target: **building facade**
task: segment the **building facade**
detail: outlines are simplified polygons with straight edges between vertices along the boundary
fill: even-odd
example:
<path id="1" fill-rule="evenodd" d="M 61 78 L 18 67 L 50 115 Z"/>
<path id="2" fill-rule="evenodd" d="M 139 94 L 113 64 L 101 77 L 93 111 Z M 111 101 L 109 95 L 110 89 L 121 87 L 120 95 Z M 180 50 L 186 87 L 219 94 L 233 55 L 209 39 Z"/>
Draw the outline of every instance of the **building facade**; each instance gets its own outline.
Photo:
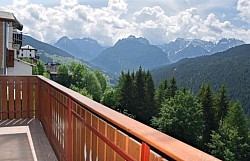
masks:
<path id="1" fill-rule="evenodd" d="M 13 13 L 6 12 L 0 11 L 0 75 L 8 75 L 12 73 L 14 73 L 17 75 L 32 75 L 32 66 L 29 63 L 25 64 L 27 62 L 22 62 L 22 63 L 17 59 L 17 55 L 18 51 L 22 45 L 22 33 L 19 31 L 22 31 L 23 26 L 16 18 Z M 31 72 L 27 72 L 27 71 L 31 71 Z"/>
<path id="2" fill-rule="evenodd" d="M 20 49 L 17 57 L 20 58 L 27 58 L 32 59 L 36 58 L 36 51 L 38 50 L 33 47 L 29 45 L 25 45 L 27 46 L 22 46 L 21 49 Z"/>

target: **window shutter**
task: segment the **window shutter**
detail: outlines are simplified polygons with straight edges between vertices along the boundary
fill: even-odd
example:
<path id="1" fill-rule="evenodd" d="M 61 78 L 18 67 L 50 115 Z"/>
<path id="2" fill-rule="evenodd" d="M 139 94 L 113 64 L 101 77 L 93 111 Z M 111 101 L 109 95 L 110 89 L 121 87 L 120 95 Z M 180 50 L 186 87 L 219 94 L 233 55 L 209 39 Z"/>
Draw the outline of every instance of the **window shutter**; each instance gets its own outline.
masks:
<path id="1" fill-rule="evenodd" d="M 14 50 L 7 50 L 7 52 L 6 63 L 7 67 L 14 67 Z"/>

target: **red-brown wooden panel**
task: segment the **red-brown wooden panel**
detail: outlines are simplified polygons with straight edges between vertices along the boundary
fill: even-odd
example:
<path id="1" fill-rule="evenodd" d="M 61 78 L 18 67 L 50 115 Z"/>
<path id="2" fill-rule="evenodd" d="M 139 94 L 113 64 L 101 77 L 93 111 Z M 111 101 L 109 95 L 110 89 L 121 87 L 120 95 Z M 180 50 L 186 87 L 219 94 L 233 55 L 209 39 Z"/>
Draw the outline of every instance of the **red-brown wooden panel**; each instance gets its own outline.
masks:
<path id="1" fill-rule="evenodd" d="M 117 137 L 116 142 L 117 146 L 121 148 L 124 152 L 128 152 L 128 139 L 129 139 L 127 135 L 122 132 L 118 130 L 117 131 Z M 125 161 L 125 159 L 119 155 L 117 155 L 117 161 Z"/>
<path id="2" fill-rule="evenodd" d="M 115 144 L 116 144 L 116 137 L 117 137 L 116 133 L 116 129 L 112 126 L 108 124 L 107 127 L 107 138 L 112 142 Z M 107 152 L 106 150 L 107 156 L 106 155 L 107 159 L 108 160 L 116 160 L 116 156 L 115 152 L 111 147 L 107 146 Z"/>
<path id="3" fill-rule="evenodd" d="M 81 129 L 82 124 L 81 122 L 75 115 L 74 113 L 74 115 L 76 118 L 76 137 L 75 135 L 76 139 L 76 148 L 75 146 L 76 150 L 75 148 L 76 154 L 75 159 L 77 160 L 81 160 L 81 153 L 80 155 L 81 151 L 81 138 L 82 140 L 81 136 L 81 132 L 82 134 Z M 77 103 L 74 109 L 79 112 L 76 113 L 80 115 L 80 107 Z"/>
<path id="4" fill-rule="evenodd" d="M 91 159 L 90 155 L 92 151 L 92 134 L 91 130 L 87 127 L 86 128 L 86 160 L 88 161 L 92 160 Z M 92 121 L 92 116 L 90 112 L 86 111 L 85 114 L 85 118 L 86 118 L 85 120 L 90 126 Z"/>
<path id="5" fill-rule="evenodd" d="M 8 82 L 8 96 L 9 100 L 8 98 L 9 104 L 9 113 L 10 111 L 9 115 L 9 119 L 14 119 L 15 112 L 14 105 L 14 81 L 13 79 L 9 79 Z"/>
<path id="6" fill-rule="evenodd" d="M 82 160 L 79 158 L 81 157 L 80 152 L 81 154 L 81 126 L 82 124 L 80 120 L 78 118 L 77 120 L 77 133 L 76 131 L 77 135 L 77 150 L 76 151 L 77 155 L 76 159 L 78 160 Z M 77 108 L 78 110 L 78 105 Z"/>
<path id="7" fill-rule="evenodd" d="M 81 130 L 81 140 L 80 145 L 81 143 L 81 158 L 80 156 L 81 160 L 85 160 L 85 152 L 84 154 L 86 147 L 85 148 L 86 144 L 86 126 L 83 124 L 82 123 Z M 80 109 L 80 113 L 79 113 L 81 117 L 81 118 L 85 119 L 85 116 L 86 110 L 81 107 Z"/>
<path id="8" fill-rule="evenodd" d="M 97 137 L 93 132 L 92 134 L 92 159 L 93 161 L 97 160 L 98 156 L 98 141 Z M 99 118 L 94 115 L 92 115 L 92 127 L 96 129 L 97 130 L 98 130 L 98 126 L 99 124 L 98 122 Z"/>
<path id="9" fill-rule="evenodd" d="M 163 158 L 158 154 L 151 150 L 150 151 L 150 156 L 149 160 L 152 161 L 162 161 Z"/>
<path id="10" fill-rule="evenodd" d="M 72 159 L 73 161 L 77 161 L 76 158 L 76 154 L 77 156 L 76 151 L 77 140 L 76 140 L 77 138 L 76 137 L 77 133 L 76 135 L 76 123 L 77 119 L 75 115 L 72 113 L 72 136 L 73 140 L 72 149 L 73 150 L 72 153 Z M 72 110 L 76 111 L 75 110 L 77 105 L 75 104 L 77 103 L 73 103 L 72 106 Z"/>
<path id="11" fill-rule="evenodd" d="M 60 93 L 57 91 L 55 95 L 56 97 L 54 98 L 56 98 L 55 113 L 55 127 L 56 125 L 55 132 L 55 137 L 58 138 L 59 134 L 59 127 L 58 129 L 59 123 L 59 107 L 60 109 L 59 95 Z"/>
<path id="12" fill-rule="evenodd" d="M 36 102 L 35 101 L 36 97 L 35 99 L 36 95 L 36 89 L 37 79 L 35 77 L 31 77 L 32 79 L 31 78 L 32 82 L 32 93 L 31 108 L 32 110 L 31 115 L 32 119 L 35 115 L 36 106 L 35 108 L 36 103 L 35 105 Z"/>
<path id="13" fill-rule="evenodd" d="M 23 80 L 22 78 L 22 86 L 21 84 L 22 90 L 22 112 L 23 110 L 22 114 L 22 118 L 27 118 L 27 108 L 28 94 L 27 82 L 28 84 L 27 79 L 28 78 L 24 78 Z"/>
<path id="14" fill-rule="evenodd" d="M 2 95 L 1 99 L 2 97 L 1 103 L 2 101 L 2 111 L 0 112 L 8 112 L 7 101 L 7 79 L 2 78 L 1 83 L 2 87 L 1 91 L 2 89 Z M 4 120 L 8 118 L 8 113 L 2 113 L 2 119 Z"/>
<path id="15" fill-rule="evenodd" d="M 62 147 L 62 133 L 63 135 L 62 130 L 62 115 L 63 105 L 64 104 L 60 103 L 59 110 L 59 125 L 58 123 L 59 127 L 58 125 L 59 130 L 59 134 L 58 139 L 60 147 Z M 60 101 L 62 102 L 63 96 L 62 97 Z"/>
<path id="16" fill-rule="evenodd" d="M 103 139 L 98 138 L 98 157 L 100 161 L 107 161 L 106 158 L 106 152 L 107 146 L 104 141 L 101 140 Z M 107 123 L 100 119 L 99 120 L 99 132 L 105 136 L 107 136 Z"/>
<path id="17" fill-rule="evenodd" d="M 65 133 L 64 138 L 64 144 L 65 142 L 64 147 L 64 153 L 67 154 L 68 152 L 68 145 L 69 147 L 68 142 L 68 127 L 69 129 L 68 122 L 68 107 L 65 107 L 64 110 L 64 131 L 65 131 L 64 135 Z"/>
<path id="18" fill-rule="evenodd" d="M 139 161 L 141 158 L 141 144 L 132 138 L 129 138 L 128 147 L 129 145 L 128 150 L 128 152 L 130 156 L 131 156 L 137 160 Z"/>
<path id="19" fill-rule="evenodd" d="M 18 78 L 16 79 L 15 80 L 15 105 L 16 117 L 17 119 L 21 118 L 21 104 L 20 89 L 20 79 Z"/>
<path id="20" fill-rule="evenodd" d="M 41 103 L 39 103 L 39 90 L 40 92 L 39 86 L 39 82 L 38 78 L 36 78 L 35 91 L 35 111 L 36 109 L 35 116 L 36 118 L 40 119 L 40 114 L 41 112 L 39 107 L 41 106 Z"/>
<path id="21" fill-rule="evenodd" d="M 33 110 L 33 83 L 31 78 L 29 78 L 27 79 L 28 85 L 27 87 L 28 91 L 28 99 L 27 108 L 28 112 L 27 113 L 27 117 L 30 118 L 32 117 L 31 112 L 32 114 L 31 110 Z"/>

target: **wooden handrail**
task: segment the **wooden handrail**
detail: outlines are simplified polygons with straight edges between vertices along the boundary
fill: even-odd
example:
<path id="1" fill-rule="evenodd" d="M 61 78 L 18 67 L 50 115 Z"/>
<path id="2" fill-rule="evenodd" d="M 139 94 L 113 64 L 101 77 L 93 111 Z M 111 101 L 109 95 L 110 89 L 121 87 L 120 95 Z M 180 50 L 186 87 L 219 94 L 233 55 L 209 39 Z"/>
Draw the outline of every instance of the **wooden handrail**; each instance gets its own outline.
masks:
<path id="1" fill-rule="evenodd" d="M 109 141 L 118 148 L 113 151 L 118 153 L 111 157 L 118 159 L 119 151 L 123 151 L 121 153 L 126 153 L 128 158 L 134 158 L 134 160 L 148 160 L 155 156 L 172 158 L 173 160 L 200 161 L 217 161 L 218 159 L 191 146 L 163 133 L 141 123 L 135 120 L 115 111 L 80 94 L 57 83 L 42 76 L 37 76 L 38 80 L 42 85 L 39 88 L 39 98 L 41 99 L 39 105 L 42 108 L 48 108 L 41 101 L 46 101 L 47 98 L 41 98 L 43 93 L 43 88 L 50 87 L 52 95 L 50 106 L 55 107 L 54 109 L 41 109 L 41 115 L 46 112 L 54 118 L 46 118 L 50 116 L 41 116 L 41 120 L 45 127 L 45 131 L 54 121 L 56 124 L 52 126 L 52 134 L 54 129 L 55 137 L 60 138 L 54 144 L 61 144 L 61 151 L 65 151 L 65 156 L 67 152 L 73 157 L 72 160 L 77 160 L 74 155 L 79 153 L 74 151 L 74 145 L 76 145 L 77 141 L 90 139 L 89 143 L 85 143 L 87 147 L 78 147 L 82 150 L 88 150 L 88 144 L 98 143 L 96 145 L 107 147 Z M 127 147 L 123 147 L 119 144 L 123 141 L 119 140 L 114 140 L 114 138 L 119 138 L 121 134 L 126 144 L 140 144 L 135 148 L 139 147 L 140 154 L 133 154 L 134 152 Z M 64 101 L 64 97 L 69 98 L 72 103 L 69 106 L 66 98 L 66 105 L 63 103 L 60 104 L 57 99 Z M 107 148 L 104 152 L 100 149 L 97 148 L 96 153 L 102 153 L 107 156 L 110 150 Z M 71 130 L 65 131 L 61 137 L 60 130 L 62 131 L 68 127 L 72 128 L 73 133 L 72 136 L 72 140 L 70 140 L 71 136 Z M 106 137 L 106 146 L 100 141 L 101 137 Z M 79 122 L 83 124 L 83 121 L 93 127 L 87 128 L 84 124 L 80 126 Z M 68 118 L 73 119 L 69 126 L 67 120 Z M 68 142 L 73 149 L 67 149 Z M 97 131 L 101 135 L 94 135 L 94 131 Z M 69 117 L 66 111 L 70 111 L 70 115 L 74 117 Z M 152 149 L 157 153 L 161 154 L 153 155 Z M 91 134 L 91 138 L 88 138 L 87 134 Z M 92 134 L 91 128 L 95 128 Z M 111 132 L 117 129 L 113 135 Z M 72 114 L 71 112 L 69 108 L 72 108 Z M 79 154 L 81 158 L 83 154 Z M 63 160 L 59 156 L 59 160 Z M 87 157 L 92 157 L 87 154 Z M 13 79 L 19 77 L 12 77 Z M 77 113 L 77 117 L 74 113 Z M 53 129 L 53 126 L 57 127 Z M 65 126 L 62 129 L 61 126 Z M 63 116 L 68 116 L 67 118 Z M 103 121 L 108 123 L 103 123 Z M 163 156 L 159 155 L 163 154 Z"/>

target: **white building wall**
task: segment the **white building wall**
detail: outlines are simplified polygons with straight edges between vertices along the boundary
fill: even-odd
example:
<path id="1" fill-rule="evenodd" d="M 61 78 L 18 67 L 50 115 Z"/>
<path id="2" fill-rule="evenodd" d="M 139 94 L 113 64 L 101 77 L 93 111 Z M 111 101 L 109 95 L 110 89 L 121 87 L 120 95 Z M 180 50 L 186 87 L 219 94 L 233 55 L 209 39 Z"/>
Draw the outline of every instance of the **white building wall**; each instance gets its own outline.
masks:
<path id="1" fill-rule="evenodd" d="M 7 75 L 32 75 L 32 65 L 24 63 L 25 62 L 19 61 L 15 59 L 14 62 L 14 67 L 9 67 L 7 70 Z"/>
<path id="2" fill-rule="evenodd" d="M 23 49 L 24 50 L 19 50 L 19 54 L 18 57 L 21 58 L 35 58 L 35 50 Z"/>

